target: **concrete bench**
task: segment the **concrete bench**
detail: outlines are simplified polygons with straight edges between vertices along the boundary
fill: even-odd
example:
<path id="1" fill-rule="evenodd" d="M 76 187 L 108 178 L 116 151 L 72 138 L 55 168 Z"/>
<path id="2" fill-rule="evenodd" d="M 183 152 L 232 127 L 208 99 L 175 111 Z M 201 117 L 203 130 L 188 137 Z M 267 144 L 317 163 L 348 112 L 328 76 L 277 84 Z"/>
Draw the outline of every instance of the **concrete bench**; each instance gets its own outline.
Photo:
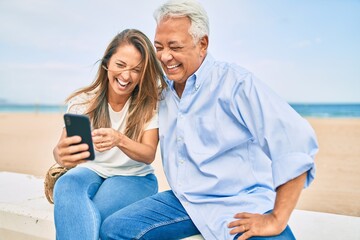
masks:
<path id="1" fill-rule="evenodd" d="M 0 172 L 0 239 L 13 240 L 36 240 L 55 239 L 55 232 L 53 220 L 53 205 L 49 204 L 43 194 L 43 180 L 30 175 L 7 172 Z M 360 217 L 355 217 L 324 213 L 299 210 L 295 210 L 291 218 L 289 223 L 297 239 L 311 240 L 314 239 L 353 239 L 360 240 Z M 199 240 L 204 239 L 199 235 L 190 237 L 185 240 Z"/>

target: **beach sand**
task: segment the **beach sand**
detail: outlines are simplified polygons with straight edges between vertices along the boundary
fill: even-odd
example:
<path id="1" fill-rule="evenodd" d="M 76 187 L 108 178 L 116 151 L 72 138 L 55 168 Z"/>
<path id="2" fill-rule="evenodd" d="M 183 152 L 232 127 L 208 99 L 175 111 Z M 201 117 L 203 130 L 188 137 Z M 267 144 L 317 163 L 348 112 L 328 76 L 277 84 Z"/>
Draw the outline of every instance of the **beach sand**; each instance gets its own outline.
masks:
<path id="1" fill-rule="evenodd" d="M 355 216 L 360 217 L 360 119 L 311 118 L 307 118 L 315 130 L 319 141 L 320 150 L 315 159 L 317 169 L 316 172 L 316 178 L 312 185 L 303 191 L 297 206 L 298 209 Z M 62 113 L 0 113 L 0 171 L 9 171 L 30 174 L 41 177 L 43 177 L 47 170 L 54 162 L 52 155 L 52 150 L 59 138 L 63 125 Z M 161 162 L 158 158 L 153 164 L 159 180 L 160 190 L 169 189 L 162 170 Z"/>

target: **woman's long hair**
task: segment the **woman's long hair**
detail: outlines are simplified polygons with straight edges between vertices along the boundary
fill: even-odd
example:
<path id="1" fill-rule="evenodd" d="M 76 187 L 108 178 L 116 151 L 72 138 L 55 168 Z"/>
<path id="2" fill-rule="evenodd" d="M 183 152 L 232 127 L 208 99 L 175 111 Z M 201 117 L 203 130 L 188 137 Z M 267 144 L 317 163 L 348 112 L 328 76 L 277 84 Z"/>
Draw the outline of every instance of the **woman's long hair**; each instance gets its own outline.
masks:
<path id="1" fill-rule="evenodd" d="M 156 53 L 152 44 L 148 37 L 140 31 L 135 29 L 126 29 L 113 38 L 106 50 L 99 66 L 96 77 L 90 86 L 80 89 L 69 96 L 66 100 L 67 103 L 71 98 L 83 93 L 95 93 L 94 97 L 88 101 L 80 104 L 90 104 L 85 114 L 87 114 L 90 118 L 94 128 L 111 127 L 108 105 L 108 82 L 107 69 L 109 61 L 112 56 L 122 44 L 128 44 L 132 45 L 141 53 L 142 61 L 142 66 L 139 83 L 132 92 L 125 132 L 124 134 L 135 141 L 140 141 L 146 123 L 151 120 L 157 107 L 161 92 L 165 88 L 166 84 L 164 80 L 162 69 L 156 57 Z"/>

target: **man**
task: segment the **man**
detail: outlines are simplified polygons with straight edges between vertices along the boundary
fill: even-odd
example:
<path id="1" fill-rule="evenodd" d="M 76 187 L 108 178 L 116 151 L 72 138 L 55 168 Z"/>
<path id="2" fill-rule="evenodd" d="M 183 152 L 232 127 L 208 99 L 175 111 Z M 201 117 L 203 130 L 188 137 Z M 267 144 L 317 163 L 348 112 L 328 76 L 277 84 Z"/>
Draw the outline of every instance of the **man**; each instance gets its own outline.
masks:
<path id="1" fill-rule="evenodd" d="M 295 239 L 287 223 L 300 195 L 302 189 L 310 184 L 314 177 L 315 170 L 313 158 L 318 149 L 314 132 L 308 123 L 303 119 L 283 100 L 246 70 L 238 66 L 215 61 L 207 51 L 209 42 L 208 18 L 206 13 L 196 1 L 186 0 L 165 2 L 154 14 L 157 24 L 154 44 L 160 61 L 166 74 L 168 86 L 164 93 L 164 98 L 159 105 L 159 128 L 161 152 L 164 169 L 171 189 L 140 201 L 116 213 L 104 221 L 101 239 L 178 239 L 200 233 L 206 239 L 257 239 L 252 236 L 270 236 L 265 239 Z"/>

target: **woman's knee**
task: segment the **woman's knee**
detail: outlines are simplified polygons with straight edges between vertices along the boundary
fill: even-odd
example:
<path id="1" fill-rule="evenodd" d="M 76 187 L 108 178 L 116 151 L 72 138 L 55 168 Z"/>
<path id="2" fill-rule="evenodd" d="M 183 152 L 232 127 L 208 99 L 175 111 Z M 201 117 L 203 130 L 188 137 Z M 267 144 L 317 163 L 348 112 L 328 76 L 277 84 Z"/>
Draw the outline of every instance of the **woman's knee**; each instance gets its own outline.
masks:
<path id="1" fill-rule="evenodd" d="M 96 192 L 101 183 L 101 178 L 95 173 L 88 169 L 82 168 L 75 168 L 70 170 L 65 174 L 58 179 L 55 184 L 53 193 L 54 195 L 54 200 L 62 198 L 66 198 L 70 195 L 73 196 L 85 194 L 91 195 Z"/>

